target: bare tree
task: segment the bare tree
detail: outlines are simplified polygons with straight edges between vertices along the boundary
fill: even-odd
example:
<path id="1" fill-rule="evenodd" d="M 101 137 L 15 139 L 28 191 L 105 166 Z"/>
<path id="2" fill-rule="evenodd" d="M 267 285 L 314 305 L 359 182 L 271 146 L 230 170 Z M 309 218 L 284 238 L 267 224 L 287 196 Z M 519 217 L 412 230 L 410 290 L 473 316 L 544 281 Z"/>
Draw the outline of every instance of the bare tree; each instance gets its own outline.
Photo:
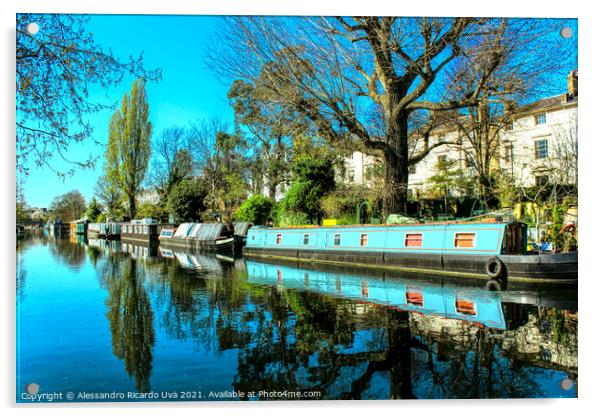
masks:
<path id="1" fill-rule="evenodd" d="M 224 211 L 228 214 L 232 213 L 234 209 L 246 196 L 247 181 L 246 174 L 247 156 L 244 152 L 246 147 L 240 136 L 230 133 L 231 129 L 229 124 L 217 119 L 203 120 L 192 124 L 190 129 L 189 148 L 204 186 L 207 191 L 206 206 L 210 209 L 216 211 Z"/>
<path id="2" fill-rule="evenodd" d="M 115 103 L 106 103 L 90 100 L 89 90 L 93 87 L 109 88 L 120 84 L 127 74 L 151 80 L 158 80 L 162 76 L 159 70 L 145 71 L 141 54 L 128 60 L 121 60 L 99 45 L 86 27 L 89 18 L 83 15 L 22 13 L 17 15 L 16 28 L 16 89 L 17 93 L 16 108 L 17 112 L 16 137 L 17 172 L 27 174 L 29 170 L 28 163 L 34 162 L 36 166 L 45 166 L 53 170 L 61 177 L 74 173 L 73 167 L 67 171 L 58 170 L 51 163 L 53 157 L 57 156 L 77 167 L 92 168 L 96 159 L 92 153 L 87 160 L 74 160 L 67 155 L 71 145 L 88 141 L 94 142 L 93 129 L 86 116 L 102 110 L 115 107 Z M 29 23 L 36 23 L 40 30 L 35 35 L 28 32 L 27 27 Z"/>
<path id="3" fill-rule="evenodd" d="M 194 165 L 191 153 L 190 137 L 191 131 L 185 128 L 176 126 L 164 129 L 153 145 L 154 153 L 154 157 L 151 170 L 148 181 L 149 185 L 156 187 L 163 196 L 167 197 L 173 187 L 182 180 L 190 176 L 194 173 Z"/>
<path id="4" fill-rule="evenodd" d="M 359 140 L 365 147 L 381 154 L 384 161 L 385 190 L 384 201 L 384 214 L 403 211 L 407 195 L 408 167 L 424 158 L 434 148 L 442 144 L 432 142 L 426 134 L 420 141 L 420 147 L 411 157 L 409 152 L 411 120 L 414 112 L 434 113 L 476 105 L 483 93 L 489 89 L 489 80 L 499 67 L 534 66 L 538 64 L 526 53 L 521 60 L 509 59 L 507 50 L 525 51 L 538 46 L 551 29 L 540 21 L 517 19 L 362 17 L 301 18 L 234 17 L 220 37 L 229 47 L 229 53 L 211 51 L 210 66 L 232 76 L 260 83 L 314 124 L 321 135 L 332 140 Z M 464 85 L 460 68 L 473 68 L 475 82 L 471 85 Z M 369 122 L 374 114 L 383 128 L 380 133 L 376 123 Z M 482 59 L 481 50 L 489 50 L 488 59 Z M 457 94 L 458 86 L 467 91 L 463 96 Z"/>

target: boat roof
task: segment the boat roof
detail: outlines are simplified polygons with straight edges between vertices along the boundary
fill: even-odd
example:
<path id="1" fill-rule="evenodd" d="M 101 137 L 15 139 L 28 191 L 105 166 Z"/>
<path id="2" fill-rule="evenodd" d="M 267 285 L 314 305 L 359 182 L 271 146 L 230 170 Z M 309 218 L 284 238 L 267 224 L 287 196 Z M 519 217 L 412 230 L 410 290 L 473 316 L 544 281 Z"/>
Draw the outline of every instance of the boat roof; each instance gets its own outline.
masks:
<path id="1" fill-rule="evenodd" d="M 489 225 L 493 224 L 502 225 L 515 224 L 520 222 L 514 221 L 482 221 L 478 222 L 468 221 L 444 221 L 439 222 L 418 223 L 408 224 L 365 224 L 343 225 L 302 225 L 286 227 L 254 227 L 251 229 L 278 230 L 305 229 L 322 229 L 345 228 L 361 228 L 404 227 L 412 228 L 419 227 L 429 226 L 460 225 Z"/>

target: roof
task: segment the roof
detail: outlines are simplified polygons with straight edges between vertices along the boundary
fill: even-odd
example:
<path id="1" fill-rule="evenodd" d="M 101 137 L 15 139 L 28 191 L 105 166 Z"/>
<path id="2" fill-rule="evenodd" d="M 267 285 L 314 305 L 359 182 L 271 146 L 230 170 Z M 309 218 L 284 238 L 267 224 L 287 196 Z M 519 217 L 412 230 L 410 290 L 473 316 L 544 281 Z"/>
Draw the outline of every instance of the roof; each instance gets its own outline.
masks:
<path id="1" fill-rule="evenodd" d="M 541 110 L 545 110 L 558 107 L 561 107 L 567 104 L 576 104 L 578 101 L 578 96 L 573 96 L 566 94 L 561 94 L 561 95 L 550 97 L 544 98 L 528 104 L 518 107 L 512 111 L 512 114 L 530 113 L 535 112 Z"/>

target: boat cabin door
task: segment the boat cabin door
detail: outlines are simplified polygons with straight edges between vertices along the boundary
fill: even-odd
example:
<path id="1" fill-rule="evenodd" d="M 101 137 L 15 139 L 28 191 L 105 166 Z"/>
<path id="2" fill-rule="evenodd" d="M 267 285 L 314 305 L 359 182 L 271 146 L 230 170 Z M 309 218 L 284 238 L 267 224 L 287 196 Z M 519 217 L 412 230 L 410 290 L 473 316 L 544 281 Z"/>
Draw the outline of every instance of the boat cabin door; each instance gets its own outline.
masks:
<path id="1" fill-rule="evenodd" d="M 526 224 L 516 222 L 507 224 L 505 229 L 502 250 L 502 254 L 520 255 L 526 253 L 527 237 L 527 228 Z"/>

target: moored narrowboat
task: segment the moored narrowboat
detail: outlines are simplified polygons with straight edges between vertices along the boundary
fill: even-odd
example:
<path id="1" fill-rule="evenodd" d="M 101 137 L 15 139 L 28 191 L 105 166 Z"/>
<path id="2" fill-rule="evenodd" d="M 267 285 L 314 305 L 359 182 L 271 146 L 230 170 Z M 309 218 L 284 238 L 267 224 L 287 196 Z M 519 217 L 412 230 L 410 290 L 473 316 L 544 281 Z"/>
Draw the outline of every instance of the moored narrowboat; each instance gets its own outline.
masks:
<path id="1" fill-rule="evenodd" d="M 234 246 L 237 251 L 241 249 L 246 243 L 248 231 L 253 225 L 252 223 L 248 222 L 234 222 Z"/>
<path id="2" fill-rule="evenodd" d="M 87 227 L 88 223 L 87 219 L 83 218 L 76 220 L 70 222 L 70 227 L 69 231 L 71 235 L 86 235 L 87 233 Z"/>
<path id="3" fill-rule="evenodd" d="M 527 252 L 527 226 L 518 222 L 469 223 L 452 222 L 450 223 L 309 227 L 280 228 L 254 227 L 248 230 L 247 243 L 243 251 L 246 256 L 287 259 L 305 262 L 315 262 L 406 270 L 423 271 L 500 280 L 511 279 L 529 281 L 554 281 L 560 283 L 575 283 L 577 277 L 578 253 L 532 254 Z"/>
<path id="4" fill-rule="evenodd" d="M 89 223 L 88 226 L 88 234 L 89 238 L 112 239 L 119 239 L 121 232 L 121 223 Z"/>
<path id="5" fill-rule="evenodd" d="M 172 224 L 160 224 L 152 219 L 143 219 L 141 220 L 134 220 L 129 223 L 121 224 L 120 231 L 121 240 L 126 240 L 139 242 L 147 244 L 158 242 L 158 238 L 163 229 L 170 229 L 175 226 Z"/>
<path id="6" fill-rule="evenodd" d="M 233 230 L 231 230 L 222 223 L 184 223 L 175 228 L 165 229 L 159 236 L 160 244 L 164 246 L 188 249 L 208 251 L 232 251 L 234 244 Z"/>

